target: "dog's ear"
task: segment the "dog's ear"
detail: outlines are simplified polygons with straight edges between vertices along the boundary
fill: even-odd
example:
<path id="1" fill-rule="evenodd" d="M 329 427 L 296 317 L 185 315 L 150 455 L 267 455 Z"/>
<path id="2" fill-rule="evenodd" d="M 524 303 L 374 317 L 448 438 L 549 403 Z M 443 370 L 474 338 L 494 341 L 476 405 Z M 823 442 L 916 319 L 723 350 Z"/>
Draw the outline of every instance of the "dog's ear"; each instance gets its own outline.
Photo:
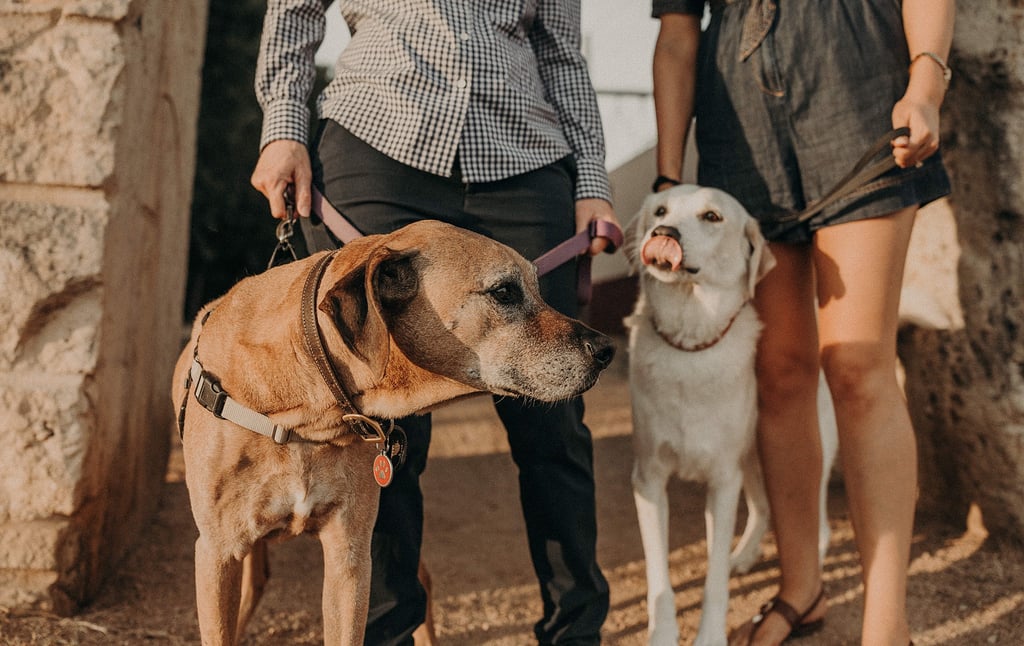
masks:
<path id="1" fill-rule="evenodd" d="M 391 311 L 401 311 L 419 292 L 419 273 L 414 262 L 419 253 L 415 250 L 395 251 L 386 249 L 378 254 L 379 258 L 374 263 L 373 271 L 368 275 L 367 290 L 374 295 L 378 306 Z"/>
<path id="2" fill-rule="evenodd" d="M 753 299 L 756 284 L 775 266 L 776 261 L 761 231 L 758 221 L 754 218 L 748 216 L 745 226 L 745 233 L 751 249 L 748 261 L 748 296 Z"/>
<path id="3" fill-rule="evenodd" d="M 331 315 L 342 338 L 351 351 L 370 368 L 376 379 L 383 378 L 389 355 L 390 334 L 382 314 L 382 306 L 391 309 L 404 306 L 415 295 L 418 288 L 418 277 L 410 261 L 418 252 L 396 252 L 385 247 L 381 247 L 371 252 L 365 264 L 354 267 L 334 285 L 320 304 L 320 309 Z"/>

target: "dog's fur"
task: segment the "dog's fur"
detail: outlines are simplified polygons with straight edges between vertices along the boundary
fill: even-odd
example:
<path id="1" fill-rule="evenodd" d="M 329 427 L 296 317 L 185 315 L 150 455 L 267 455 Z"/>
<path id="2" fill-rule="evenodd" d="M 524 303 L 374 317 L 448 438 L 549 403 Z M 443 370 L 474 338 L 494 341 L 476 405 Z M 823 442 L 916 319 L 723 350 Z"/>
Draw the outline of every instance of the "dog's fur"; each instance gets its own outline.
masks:
<path id="1" fill-rule="evenodd" d="M 265 576 L 265 538 L 317 533 L 324 549 L 324 639 L 326 644 L 362 644 L 368 601 L 371 535 L 380 491 L 370 471 L 378 446 L 355 439 L 341 418 L 341 410 L 304 348 L 299 303 L 304 280 L 318 255 L 248 278 L 200 312 L 189 342 L 177 363 L 172 394 L 176 405 L 188 397 L 183 440 L 187 485 L 199 535 L 196 545 L 197 602 L 202 640 L 205 645 L 234 644 L 259 598 Z M 368 417 L 397 419 L 473 393 L 486 392 L 553 402 L 575 396 L 591 387 L 614 353 L 610 339 L 554 311 L 540 299 L 534 267 L 511 249 L 484 237 L 436 222 L 418 222 L 386 236 L 370 236 L 350 242 L 330 261 L 316 297 L 318 322 L 328 355 L 355 407 Z M 197 343 L 199 359 L 230 396 L 310 441 L 283 445 L 217 417 L 202 407 L 183 389 Z"/>
<path id="2" fill-rule="evenodd" d="M 632 479 L 646 563 L 650 644 L 678 644 L 675 598 L 668 571 L 668 505 L 666 486 L 671 476 L 707 483 L 706 521 L 708 563 L 697 645 L 725 644 L 729 570 L 747 571 L 760 556 L 760 542 L 768 526 L 768 503 L 754 440 L 757 409 L 755 354 L 761 326 L 751 300 L 757 283 L 775 263 L 756 222 L 733 197 L 716 189 L 687 185 L 650 195 L 626 229 L 625 251 L 632 270 L 640 274 L 640 294 L 633 314 L 625 320 L 629 329 L 629 373 L 632 395 L 635 458 Z M 741 488 L 745 492 L 748 514 L 745 530 L 735 550 L 730 554 Z M 823 548 L 828 544 L 828 524 L 822 515 Z"/>

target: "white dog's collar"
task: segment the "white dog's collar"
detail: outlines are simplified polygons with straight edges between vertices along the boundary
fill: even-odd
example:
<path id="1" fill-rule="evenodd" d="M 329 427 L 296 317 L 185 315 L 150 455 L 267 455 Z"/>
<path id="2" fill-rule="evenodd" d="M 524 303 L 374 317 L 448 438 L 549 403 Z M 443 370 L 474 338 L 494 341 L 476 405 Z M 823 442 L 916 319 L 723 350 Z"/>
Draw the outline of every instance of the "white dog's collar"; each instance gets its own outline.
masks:
<path id="1" fill-rule="evenodd" d="M 711 348 L 720 342 L 730 330 L 733 324 L 743 310 L 750 301 L 745 301 L 729 320 L 727 324 L 716 336 L 709 340 L 692 345 L 686 345 L 675 340 L 660 330 L 656 322 L 652 319 L 652 325 L 654 329 L 665 342 L 674 348 L 686 352 L 699 352 Z"/>

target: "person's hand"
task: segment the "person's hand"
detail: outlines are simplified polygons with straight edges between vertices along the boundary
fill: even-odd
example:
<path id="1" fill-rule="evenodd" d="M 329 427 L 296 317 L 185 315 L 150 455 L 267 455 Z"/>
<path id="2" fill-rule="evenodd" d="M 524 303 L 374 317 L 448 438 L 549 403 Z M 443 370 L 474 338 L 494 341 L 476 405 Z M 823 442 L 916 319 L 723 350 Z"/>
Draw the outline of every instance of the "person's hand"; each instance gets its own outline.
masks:
<path id="1" fill-rule="evenodd" d="M 922 58 L 920 63 L 912 66 L 910 83 L 905 94 L 894 106 L 892 112 L 892 124 L 894 128 L 909 127 L 911 135 L 898 137 L 893 141 L 893 154 L 896 164 L 902 168 L 919 165 L 939 148 L 940 120 L 940 108 L 946 89 L 946 82 L 939 67 Z"/>
<path id="2" fill-rule="evenodd" d="M 906 95 L 893 107 L 892 118 L 893 127 L 909 126 L 911 135 L 898 137 L 893 140 L 893 155 L 897 165 L 903 168 L 911 167 L 919 164 L 936 152 L 939 146 L 939 106 L 927 102 L 917 101 Z"/>
<path id="3" fill-rule="evenodd" d="M 587 198 L 576 201 L 575 208 L 576 233 L 586 230 L 592 220 L 604 220 L 620 226 L 615 215 L 612 205 L 608 201 L 598 198 Z M 592 240 L 588 254 L 597 255 L 604 251 L 608 245 L 608 239 L 597 237 Z"/>
<path id="4" fill-rule="evenodd" d="M 284 220 L 287 216 L 284 198 L 284 191 L 288 184 L 293 184 L 295 188 L 296 211 L 299 216 L 307 217 L 311 209 L 311 191 L 312 173 L 309 154 L 305 145 L 299 142 L 290 140 L 275 140 L 267 145 L 261 153 L 251 178 L 251 184 L 268 199 L 272 216 Z"/>

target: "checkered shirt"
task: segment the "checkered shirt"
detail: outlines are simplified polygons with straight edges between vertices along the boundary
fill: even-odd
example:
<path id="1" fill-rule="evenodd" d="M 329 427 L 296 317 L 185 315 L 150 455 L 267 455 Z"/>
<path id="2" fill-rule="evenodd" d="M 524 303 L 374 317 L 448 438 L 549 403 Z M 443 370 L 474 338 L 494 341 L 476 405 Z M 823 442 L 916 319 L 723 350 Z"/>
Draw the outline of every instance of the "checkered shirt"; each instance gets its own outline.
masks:
<path id="1" fill-rule="evenodd" d="M 604 140 L 596 98 L 580 48 L 580 0 L 340 0 L 341 10 L 352 36 L 335 65 L 333 79 L 317 101 L 318 117 L 335 120 L 358 137 L 397 161 L 436 175 L 450 176 L 457 152 L 463 180 L 472 183 L 494 181 L 534 170 L 572 153 L 578 169 L 576 198 L 611 198 L 604 162 Z M 309 129 L 307 100 L 315 78 L 314 56 L 324 36 L 326 0 L 269 0 L 266 13 L 255 84 L 264 119 L 261 147 L 279 138 L 307 142 Z"/>

